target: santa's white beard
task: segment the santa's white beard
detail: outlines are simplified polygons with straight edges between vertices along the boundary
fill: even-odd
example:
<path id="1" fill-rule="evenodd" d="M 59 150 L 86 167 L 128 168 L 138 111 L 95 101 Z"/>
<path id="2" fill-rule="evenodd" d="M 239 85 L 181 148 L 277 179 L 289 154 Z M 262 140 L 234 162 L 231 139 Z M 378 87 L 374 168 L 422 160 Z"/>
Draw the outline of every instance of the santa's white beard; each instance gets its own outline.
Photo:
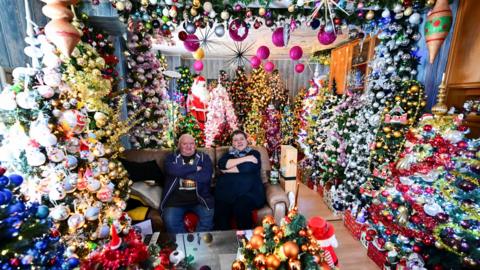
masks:
<path id="1" fill-rule="evenodd" d="M 207 89 L 206 88 L 204 83 L 200 83 L 202 84 L 196 84 L 192 85 L 192 94 L 197 97 L 203 102 L 205 103 L 208 102 L 209 98 L 209 93 Z"/>

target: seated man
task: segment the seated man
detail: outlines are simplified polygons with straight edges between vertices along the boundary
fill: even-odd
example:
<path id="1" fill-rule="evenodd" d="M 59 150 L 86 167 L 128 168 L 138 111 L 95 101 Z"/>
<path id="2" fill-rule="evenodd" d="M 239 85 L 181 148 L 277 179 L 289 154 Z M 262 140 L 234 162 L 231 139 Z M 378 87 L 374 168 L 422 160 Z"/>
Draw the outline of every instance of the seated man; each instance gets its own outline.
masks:
<path id="1" fill-rule="evenodd" d="M 178 146 L 179 151 L 168 155 L 165 161 L 165 172 L 166 176 L 162 199 L 160 207 L 167 232 L 176 233 L 182 233 L 186 232 L 183 221 L 185 213 L 189 211 L 194 212 L 199 218 L 199 222 L 197 226 L 197 231 L 207 231 L 213 229 L 214 199 L 210 191 L 211 181 L 213 169 L 211 159 L 207 154 L 196 151 L 195 140 L 191 135 L 187 134 L 180 135 Z"/>

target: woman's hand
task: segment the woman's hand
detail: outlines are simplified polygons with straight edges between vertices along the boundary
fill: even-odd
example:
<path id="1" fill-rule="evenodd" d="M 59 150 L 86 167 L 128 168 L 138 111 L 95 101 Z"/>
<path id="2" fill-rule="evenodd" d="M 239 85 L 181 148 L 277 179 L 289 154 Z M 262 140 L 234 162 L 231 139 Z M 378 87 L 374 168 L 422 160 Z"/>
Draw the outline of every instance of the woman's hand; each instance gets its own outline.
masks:
<path id="1" fill-rule="evenodd" d="M 237 167 L 236 166 L 229 169 L 223 170 L 220 171 L 223 173 L 239 173 L 239 171 Z"/>
<path id="2" fill-rule="evenodd" d="M 259 163 L 258 162 L 257 158 L 256 157 L 252 155 L 247 155 L 249 156 L 245 156 L 244 158 L 246 162 L 251 162 L 255 164 Z"/>

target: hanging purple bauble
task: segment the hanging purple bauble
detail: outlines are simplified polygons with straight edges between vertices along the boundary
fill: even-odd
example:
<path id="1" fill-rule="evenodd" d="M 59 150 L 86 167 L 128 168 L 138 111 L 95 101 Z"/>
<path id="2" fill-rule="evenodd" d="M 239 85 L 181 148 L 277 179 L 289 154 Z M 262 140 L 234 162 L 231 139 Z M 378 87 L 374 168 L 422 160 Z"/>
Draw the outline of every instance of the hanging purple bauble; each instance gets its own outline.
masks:
<path id="1" fill-rule="evenodd" d="M 260 46 L 257 50 L 256 56 L 261 59 L 267 59 L 269 56 L 270 55 L 270 51 L 268 47 L 266 46 Z"/>
<path id="2" fill-rule="evenodd" d="M 196 60 L 193 65 L 194 70 L 197 72 L 201 72 L 203 70 L 204 66 L 202 61 L 200 60 Z"/>
<path id="3" fill-rule="evenodd" d="M 265 67 L 264 67 L 266 72 L 272 72 L 274 70 L 275 66 L 272 62 L 267 62 L 266 64 L 265 62 Z"/>
<path id="4" fill-rule="evenodd" d="M 275 46 L 280 47 L 287 46 L 289 39 L 290 36 L 289 29 L 288 27 L 279 27 L 273 32 L 272 37 L 272 42 Z"/>
<path id="5" fill-rule="evenodd" d="M 304 64 L 300 63 L 299 63 L 295 66 L 295 70 L 297 73 L 301 73 L 303 72 L 305 68 Z"/>
<path id="6" fill-rule="evenodd" d="M 195 52 L 200 46 L 199 40 L 197 36 L 194 34 L 189 34 L 185 40 L 184 43 L 185 50 L 186 49 L 191 52 Z"/>
<path id="7" fill-rule="evenodd" d="M 328 45 L 332 43 L 336 40 L 336 35 L 334 31 L 330 32 L 325 32 L 324 29 L 322 29 L 318 32 L 318 36 L 317 36 L 320 43 L 324 45 Z"/>
<path id="8" fill-rule="evenodd" d="M 261 60 L 256 56 L 252 56 L 250 60 L 250 61 L 252 68 L 256 69 L 260 66 L 261 62 Z"/>
<path id="9" fill-rule="evenodd" d="M 239 19 L 235 19 L 237 20 L 232 21 L 229 26 L 229 34 L 231 38 L 235 41 L 240 42 L 246 39 L 249 30 L 246 23 Z"/>
<path id="10" fill-rule="evenodd" d="M 299 46 L 295 46 L 291 48 L 289 54 L 291 59 L 293 60 L 297 60 L 301 58 L 303 54 L 303 51 L 301 47 Z"/>

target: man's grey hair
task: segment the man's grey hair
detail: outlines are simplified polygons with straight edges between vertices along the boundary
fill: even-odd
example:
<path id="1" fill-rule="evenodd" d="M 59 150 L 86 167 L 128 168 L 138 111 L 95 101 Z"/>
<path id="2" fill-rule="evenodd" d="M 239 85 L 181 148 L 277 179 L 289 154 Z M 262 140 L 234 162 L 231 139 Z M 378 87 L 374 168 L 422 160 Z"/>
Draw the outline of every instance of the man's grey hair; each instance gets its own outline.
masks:
<path id="1" fill-rule="evenodd" d="M 195 141 L 195 138 L 190 134 L 187 133 L 183 134 L 179 137 L 178 142 L 177 148 L 178 146 L 178 149 L 182 141 L 186 138 L 190 138 Z"/>

